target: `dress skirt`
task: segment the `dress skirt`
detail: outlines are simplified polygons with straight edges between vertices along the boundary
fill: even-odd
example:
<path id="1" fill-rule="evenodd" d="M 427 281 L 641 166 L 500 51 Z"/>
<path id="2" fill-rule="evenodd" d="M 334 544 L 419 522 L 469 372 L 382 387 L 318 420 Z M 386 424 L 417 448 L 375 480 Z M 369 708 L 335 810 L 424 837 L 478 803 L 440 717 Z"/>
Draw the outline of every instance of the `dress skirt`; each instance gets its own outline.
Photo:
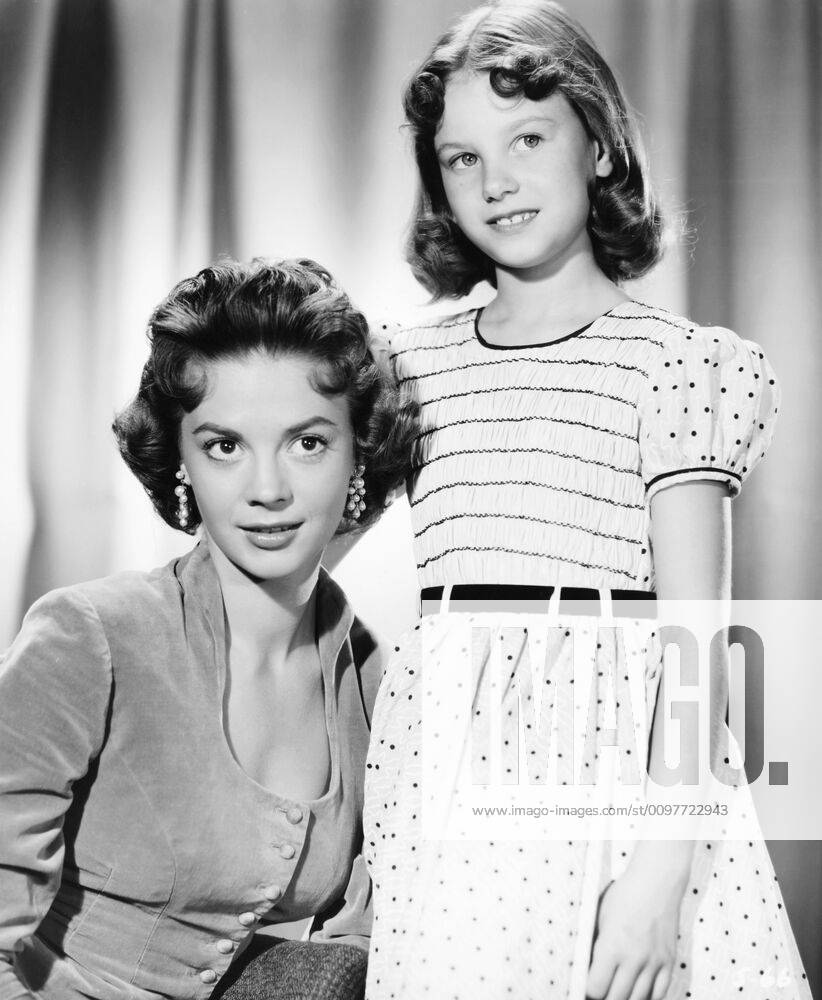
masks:
<path id="1" fill-rule="evenodd" d="M 635 842 L 619 831 L 619 839 L 537 834 L 531 815 L 502 815 L 505 789 L 519 792 L 524 784 L 542 803 L 554 801 L 574 785 L 582 796 L 590 774 L 600 790 L 617 783 L 643 784 L 651 720 L 657 696 L 661 658 L 653 622 L 624 619 L 606 626 L 599 618 L 480 612 L 428 615 L 398 640 L 377 697 L 367 769 L 364 826 L 366 859 L 374 887 L 375 914 L 366 991 L 366 1000 L 400 1000 L 430 996 L 439 1000 L 584 1000 L 600 894 L 628 863 Z M 697 840 L 689 884 L 682 903 L 674 974 L 666 999 L 740 997 L 761 1000 L 810 1000 L 810 994 L 764 840 L 749 834 L 747 840 Z M 735 792 L 750 807 L 750 791 L 743 783 Z"/>

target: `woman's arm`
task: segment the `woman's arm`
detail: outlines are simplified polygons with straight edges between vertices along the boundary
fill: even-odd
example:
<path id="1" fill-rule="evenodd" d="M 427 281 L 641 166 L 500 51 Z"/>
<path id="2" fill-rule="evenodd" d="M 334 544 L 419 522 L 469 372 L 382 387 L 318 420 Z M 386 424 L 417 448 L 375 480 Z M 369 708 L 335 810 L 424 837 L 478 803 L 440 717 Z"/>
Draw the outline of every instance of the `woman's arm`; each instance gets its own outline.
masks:
<path id="1" fill-rule="evenodd" d="M 107 641 L 92 605 L 77 591 L 63 591 L 48 595 L 31 609 L 20 632 L 0 664 L 0 1000 L 30 1000 L 30 995 L 14 973 L 13 959 L 24 938 L 35 932 L 59 888 L 64 854 L 63 819 L 71 803 L 73 783 L 87 772 L 90 761 L 99 753 L 103 743 L 110 688 L 110 661 Z"/>
<path id="2" fill-rule="evenodd" d="M 694 847 L 694 841 L 639 841 L 624 874 L 610 886 L 601 900 L 598 935 L 595 943 L 587 991 L 592 1000 L 663 1000 L 674 961 L 680 904 L 688 883 Z M 661 622 L 666 620 L 666 602 L 692 600 L 713 602 L 705 605 L 720 624 L 722 603 L 730 598 L 731 535 L 730 500 L 725 485 L 717 482 L 697 481 L 673 486 L 656 494 L 651 501 L 652 541 Z M 663 698 L 658 698 L 651 731 L 649 771 L 652 780 L 663 766 Z M 724 724 L 724 698 L 711 698 L 714 716 L 710 721 L 712 729 Z M 683 768 L 698 754 L 698 746 L 682 747 Z M 711 677 L 726 692 L 726 671 L 714 669 Z"/>

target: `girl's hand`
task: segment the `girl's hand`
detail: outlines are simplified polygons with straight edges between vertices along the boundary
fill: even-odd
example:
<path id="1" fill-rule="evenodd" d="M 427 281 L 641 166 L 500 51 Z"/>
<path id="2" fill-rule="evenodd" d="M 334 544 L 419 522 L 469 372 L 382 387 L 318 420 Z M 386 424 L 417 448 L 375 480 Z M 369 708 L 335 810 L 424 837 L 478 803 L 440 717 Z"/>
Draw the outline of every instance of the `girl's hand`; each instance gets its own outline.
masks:
<path id="1" fill-rule="evenodd" d="M 625 873 L 605 890 L 600 902 L 591 966 L 589 970 L 586 994 L 592 1000 L 663 1000 L 669 985 L 675 956 L 680 905 L 687 885 L 687 875 L 653 864 L 636 864 L 634 858 Z"/>

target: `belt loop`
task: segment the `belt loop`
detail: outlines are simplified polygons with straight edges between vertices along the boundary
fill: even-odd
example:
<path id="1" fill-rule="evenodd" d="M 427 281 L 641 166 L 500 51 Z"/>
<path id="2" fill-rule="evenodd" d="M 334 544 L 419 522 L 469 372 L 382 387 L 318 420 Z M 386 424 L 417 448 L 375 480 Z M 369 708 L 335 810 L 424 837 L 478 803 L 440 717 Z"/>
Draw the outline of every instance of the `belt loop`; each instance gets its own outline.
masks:
<path id="1" fill-rule="evenodd" d="M 561 596 L 561 587 L 557 585 L 550 588 L 551 590 L 551 594 L 548 601 L 547 614 L 552 617 L 557 618 L 559 615 Z"/>
<path id="2" fill-rule="evenodd" d="M 599 588 L 600 610 L 600 619 L 613 624 L 613 610 L 611 592 L 609 588 Z"/>
<path id="3" fill-rule="evenodd" d="M 451 596 L 452 586 L 451 584 L 445 584 L 443 588 L 440 607 L 440 614 L 446 614 L 449 612 L 449 608 Z"/>

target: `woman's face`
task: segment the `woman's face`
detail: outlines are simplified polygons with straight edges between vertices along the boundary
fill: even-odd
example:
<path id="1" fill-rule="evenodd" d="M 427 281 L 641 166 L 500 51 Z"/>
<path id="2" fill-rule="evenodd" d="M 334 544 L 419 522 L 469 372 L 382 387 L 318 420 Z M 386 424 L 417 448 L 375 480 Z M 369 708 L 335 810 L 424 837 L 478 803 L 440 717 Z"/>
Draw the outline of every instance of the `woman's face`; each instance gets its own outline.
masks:
<path id="1" fill-rule="evenodd" d="M 341 521 L 355 460 L 353 431 L 346 396 L 327 397 L 314 389 L 309 379 L 317 363 L 298 356 L 272 356 L 256 351 L 248 355 L 206 363 L 204 370 L 208 387 L 202 402 L 182 419 L 180 429 L 181 454 L 209 541 L 235 567 L 254 581 L 302 584 L 315 573 L 325 548 Z"/>

